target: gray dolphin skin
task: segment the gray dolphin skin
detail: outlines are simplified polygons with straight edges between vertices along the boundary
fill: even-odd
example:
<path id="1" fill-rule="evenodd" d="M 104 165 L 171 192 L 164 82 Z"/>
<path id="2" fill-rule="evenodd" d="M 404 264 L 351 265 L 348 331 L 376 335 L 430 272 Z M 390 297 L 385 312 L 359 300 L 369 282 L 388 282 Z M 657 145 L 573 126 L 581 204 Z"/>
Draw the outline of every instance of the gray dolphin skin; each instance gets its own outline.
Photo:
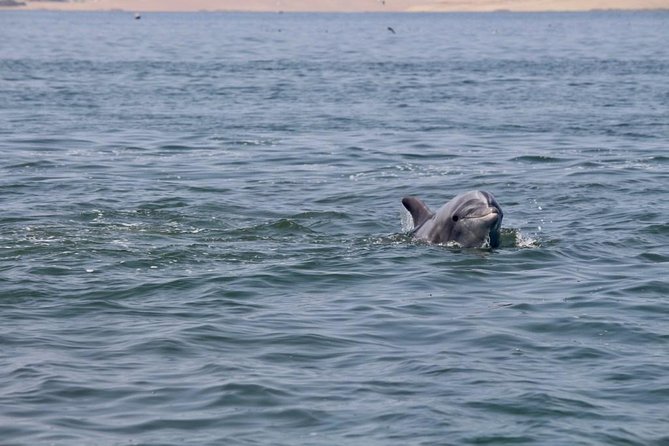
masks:
<path id="1" fill-rule="evenodd" d="M 498 247 L 500 242 L 500 229 L 503 216 L 503 212 L 492 194 L 485 191 L 470 191 L 458 195 L 445 204 L 434 213 L 419 199 L 415 197 L 406 197 L 402 199 L 402 203 L 412 216 L 414 225 L 412 236 L 416 239 L 439 244 L 453 242 L 463 248 Z"/>

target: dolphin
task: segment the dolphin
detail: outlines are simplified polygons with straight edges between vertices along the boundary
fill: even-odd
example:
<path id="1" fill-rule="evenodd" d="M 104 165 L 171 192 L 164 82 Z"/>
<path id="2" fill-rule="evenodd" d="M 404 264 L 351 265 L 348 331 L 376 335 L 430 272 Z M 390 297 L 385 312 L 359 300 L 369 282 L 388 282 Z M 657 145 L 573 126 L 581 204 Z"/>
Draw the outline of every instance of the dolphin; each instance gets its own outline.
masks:
<path id="1" fill-rule="evenodd" d="M 498 247 L 500 243 L 500 228 L 503 217 L 503 212 L 492 194 L 485 191 L 470 191 L 458 195 L 439 208 L 436 212 L 432 212 L 424 202 L 415 197 L 404 197 L 401 202 L 410 213 L 413 219 L 414 228 L 411 234 L 416 239 L 438 244 L 451 242 L 463 248 Z"/>

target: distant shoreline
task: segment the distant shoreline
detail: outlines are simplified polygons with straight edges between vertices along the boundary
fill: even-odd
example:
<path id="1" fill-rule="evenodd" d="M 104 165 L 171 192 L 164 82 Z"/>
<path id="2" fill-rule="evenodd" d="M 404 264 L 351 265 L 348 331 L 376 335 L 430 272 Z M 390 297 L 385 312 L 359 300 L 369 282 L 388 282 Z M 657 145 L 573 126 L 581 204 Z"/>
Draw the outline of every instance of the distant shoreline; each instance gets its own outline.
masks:
<path id="1" fill-rule="evenodd" d="M 607 13 L 633 13 L 652 12 L 665 13 L 669 12 L 669 6 L 665 8 L 608 8 L 574 9 L 519 10 L 509 9 L 485 10 L 435 10 L 379 11 L 375 10 L 365 11 L 332 11 L 310 10 L 288 10 L 284 11 L 231 9 L 201 10 L 153 10 L 131 9 L 72 9 L 41 7 L 9 6 L 0 6 L 0 13 L 9 11 L 22 12 L 46 12 L 69 13 L 114 13 L 133 14 L 139 12 L 146 14 L 152 13 L 159 14 L 187 14 L 191 13 L 198 14 L 208 13 L 219 14 L 226 13 L 239 14 L 331 14 L 439 14 L 539 14 L 592 13 L 596 12 Z"/>
<path id="2" fill-rule="evenodd" d="M 534 12 L 585 12 L 608 11 L 669 11 L 669 0 L 331 0 L 325 1 L 303 0 L 64 0 L 0 0 L 0 11 L 11 10 L 76 11 L 150 13 L 163 12 L 208 12 L 223 13 L 228 12 L 251 13 L 411 13 L 489 13 L 511 12 L 515 13 Z"/>

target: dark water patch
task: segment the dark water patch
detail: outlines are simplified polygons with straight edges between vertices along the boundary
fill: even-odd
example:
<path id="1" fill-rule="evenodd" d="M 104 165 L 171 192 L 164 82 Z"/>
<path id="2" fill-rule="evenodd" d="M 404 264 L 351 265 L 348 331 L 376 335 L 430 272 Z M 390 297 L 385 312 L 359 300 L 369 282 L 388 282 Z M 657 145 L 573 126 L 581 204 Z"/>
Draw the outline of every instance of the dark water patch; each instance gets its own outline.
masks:
<path id="1" fill-rule="evenodd" d="M 247 407 L 268 408 L 281 406 L 285 401 L 291 397 L 290 393 L 284 390 L 258 384 L 254 383 L 228 383 L 226 384 L 212 387 L 208 389 L 207 393 L 218 396 L 215 400 L 211 401 L 211 407 L 231 407 L 240 408 Z"/>
<path id="2" fill-rule="evenodd" d="M 628 296 L 647 296 L 651 295 L 661 296 L 665 296 L 669 288 L 669 282 L 662 280 L 648 280 L 643 283 L 624 288 L 622 292 Z"/>
<path id="3" fill-rule="evenodd" d="M 467 405 L 474 408 L 498 413 L 503 416 L 524 416 L 558 418 L 571 417 L 597 419 L 601 419 L 601 408 L 588 402 L 586 399 L 572 399 L 542 392 L 529 392 L 509 398 L 492 400 L 485 402 L 473 402 Z"/>
<path id="4" fill-rule="evenodd" d="M 512 158 L 510 161 L 520 162 L 530 164 L 535 164 L 558 163 L 564 163 L 567 159 L 553 157 L 549 156 L 535 155 L 526 155 L 518 157 Z"/>
<path id="5" fill-rule="evenodd" d="M 247 241 L 258 240 L 269 240 L 267 239 L 295 236 L 300 237 L 315 232 L 303 225 L 292 219 L 286 218 L 245 228 L 241 228 L 230 231 L 228 236 Z"/>
<path id="6" fill-rule="evenodd" d="M 293 216 L 294 219 L 298 220 L 311 221 L 316 220 L 314 221 L 330 222 L 335 220 L 339 220 L 352 221 L 353 219 L 347 214 L 342 212 L 332 211 L 306 211 Z"/>
<path id="7" fill-rule="evenodd" d="M 28 161 L 21 163 L 13 165 L 5 166 L 4 168 L 11 171 L 11 170 L 25 172 L 38 172 L 56 168 L 60 167 L 56 163 L 44 160 L 37 160 L 35 161 Z"/>
<path id="8" fill-rule="evenodd" d="M 170 197 L 168 198 L 162 198 L 155 201 L 145 203 L 141 204 L 136 211 L 139 215 L 139 217 L 153 217 L 155 216 L 159 218 L 163 216 L 161 213 L 155 213 L 155 211 L 163 209 L 170 209 L 187 207 L 191 204 L 182 198 L 176 197 Z"/>
<path id="9" fill-rule="evenodd" d="M 669 255 L 665 255 L 657 253 L 647 252 L 649 253 L 643 253 L 638 255 L 637 258 L 650 263 L 669 263 Z"/>
<path id="10" fill-rule="evenodd" d="M 669 162 L 669 156 L 661 155 L 654 155 L 647 160 L 650 162 L 652 162 L 660 165 L 665 164 Z"/>
<path id="11" fill-rule="evenodd" d="M 620 356 L 607 349 L 590 346 L 579 346 L 575 345 L 573 346 L 568 346 L 560 348 L 556 353 L 556 358 L 558 361 L 583 362 L 590 364 L 594 361 L 599 361 L 616 360 Z"/>
<path id="12" fill-rule="evenodd" d="M 665 237 L 669 234 L 669 224 L 665 223 L 664 224 L 652 224 L 647 226 L 642 229 L 643 232 L 651 235 Z"/>
<path id="13" fill-rule="evenodd" d="M 533 443 L 539 440 L 535 437 L 530 435 L 509 435 L 499 434 L 497 435 L 481 435 L 463 439 L 466 444 L 479 444 L 483 445 L 492 444 L 524 444 Z"/>
<path id="14" fill-rule="evenodd" d="M 89 148 L 95 145 L 95 141 L 91 139 L 79 139 L 63 137 L 54 137 L 40 136 L 38 137 L 12 137 L 7 139 L 3 142 L 3 146 L 7 145 L 15 147 L 18 146 L 33 151 L 43 153 L 57 153 L 59 149 Z"/>
<path id="15" fill-rule="evenodd" d="M 183 341 L 167 339 L 151 339 L 127 347 L 132 354 L 166 356 L 177 356 L 181 358 L 193 357 L 192 349 L 189 343 Z"/>

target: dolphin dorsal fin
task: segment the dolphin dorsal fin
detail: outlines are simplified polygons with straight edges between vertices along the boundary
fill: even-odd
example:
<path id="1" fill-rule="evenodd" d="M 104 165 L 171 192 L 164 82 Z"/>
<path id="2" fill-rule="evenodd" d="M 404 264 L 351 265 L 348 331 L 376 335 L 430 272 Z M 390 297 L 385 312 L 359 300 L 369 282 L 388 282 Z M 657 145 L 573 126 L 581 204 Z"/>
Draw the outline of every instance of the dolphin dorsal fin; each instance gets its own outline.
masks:
<path id="1" fill-rule="evenodd" d="M 428 206 L 421 200 L 416 197 L 405 197 L 402 199 L 402 203 L 404 206 L 410 213 L 413 219 L 414 229 L 418 227 L 433 216 L 433 214 L 430 210 Z"/>

